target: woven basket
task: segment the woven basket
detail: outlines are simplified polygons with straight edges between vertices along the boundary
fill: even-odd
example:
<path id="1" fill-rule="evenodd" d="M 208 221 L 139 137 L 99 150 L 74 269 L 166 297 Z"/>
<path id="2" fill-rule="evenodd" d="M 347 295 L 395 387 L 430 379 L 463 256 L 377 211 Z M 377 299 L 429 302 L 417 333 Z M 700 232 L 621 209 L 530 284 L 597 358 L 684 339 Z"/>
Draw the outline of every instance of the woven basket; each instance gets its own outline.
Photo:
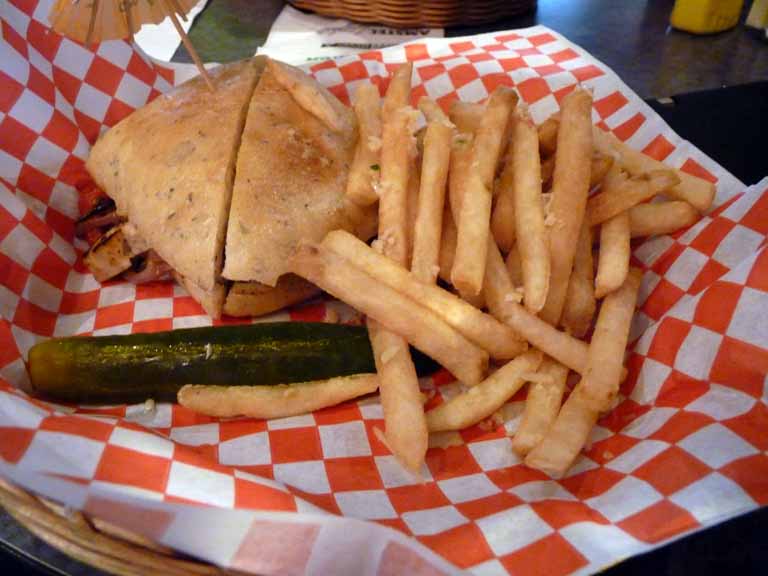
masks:
<path id="1" fill-rule="evenodd" d="M 345 18 L 353 21 L 384 24 L 395 27 L 446 27 L 460 25 L 474 25 L 492 22 L 511 16 L 534 10 L 537 0 L 343 0 L 288 0 L 295 7 L 315 12 L 322 15 Z"/>
<path id="2" fill-rule="evenodd" d="M 197 576 L 242 574 L 234 571 L 227 571 L 189 558 L 181 558 L 171 550 L 155 543 L 142 536 L 95 518 L 89 518 L 79 512 L 68 509 L 45 499 L 36 497 L 0 479 L 0 505 L 10 515 L 33 534 L 48 544 L 79 561 L 110 573 L 122 576 Z"/>

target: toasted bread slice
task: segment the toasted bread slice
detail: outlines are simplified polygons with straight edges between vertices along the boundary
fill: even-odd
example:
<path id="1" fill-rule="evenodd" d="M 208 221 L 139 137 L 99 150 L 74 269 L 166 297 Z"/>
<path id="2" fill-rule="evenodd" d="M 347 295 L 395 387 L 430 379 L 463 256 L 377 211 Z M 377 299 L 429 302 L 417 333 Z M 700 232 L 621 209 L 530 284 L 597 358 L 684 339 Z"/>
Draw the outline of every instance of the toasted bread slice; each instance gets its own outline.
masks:
<path id="1" fill-rule="evenodd" d="M 192 298 L 201 304 L 206 313 L 214 319 L 218 319 L 221 315 L 227 292 L 227 286 L 222 283 L 217 283 L 209 290 L 203 288 L 192 280 L 183 276 L 177 272 L 173 272 L 173 276 L 177 283 L 184 287 Z"/>
<path id="2" fill-rule="evenodd" d="M 299 81 L 307 75 L 297 69 L 287 69 L 270 62 L 252 96 L 238 157 L 226 243 L 223 277 L 237 281 L 256 281 L 273 287 L 287 270 L 287 263 L 300 240 L 320 241 L 328 231 L 339 228 L 355 231 L 359 224 L 345 208 L 345 186 L 356 137 L 354 114 L 337 101 L 335 97 L 313 80 L 304 85 Z M 311 95 L 330 118 L 318 119 L 318 110 L 306 110 Z M 282 71 L 281 83 L 275 75 L 274 70 Z M 301 96 L 299 101 L 284 83 Z M 331 127 L 340 124 L 340 131 Z"/>
<path id="3" fill-rule="evenodd" d="M 286 274 L 279 279 L 275 287 L 266 286 L 257 282 L 234 282 L 230 288 L 225 301 L 223 309 L 224 314 L 232 316 L 261 316 L 304 301 L 320 293 L 320 289 L 303 279 L 292 274 Z"/>
<path id="4" fill-rule="evenodd" d="M 195 298 L 202 301 L 208 313 L 215 317 L 221 313 L 224 287 L 219 285 L 224 239 L 229 212 L 236 157 L 249 101 L 265 62 L 262 57 L 218 67 L 210 72 L 216 91 L 210 91 L 200 77 L 193 79 L 136 111 L 103 135 L 92 149 L 86 166 L 97 184 L 114 199 L 119 213 L 127 217 L 138 233 L 184 280 Z"/>

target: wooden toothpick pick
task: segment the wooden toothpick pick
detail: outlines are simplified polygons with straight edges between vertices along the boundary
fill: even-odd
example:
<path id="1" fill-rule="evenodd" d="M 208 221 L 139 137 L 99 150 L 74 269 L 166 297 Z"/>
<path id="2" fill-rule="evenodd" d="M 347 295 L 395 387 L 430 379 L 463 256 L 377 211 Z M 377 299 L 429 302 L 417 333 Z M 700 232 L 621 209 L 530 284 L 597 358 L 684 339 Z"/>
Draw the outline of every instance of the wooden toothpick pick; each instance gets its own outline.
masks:
<path id="1" fill-rule="evenodd" d="M 204 67 L 202 61 L 188 36 L 179 22 L 175 12 L 169 5 L 167 0 L 163 0 L 161 4 L 165 12 L 171 20 L 185 47 L 192 58 L 201 75 L 209 88 L 212 92 L 216 90 L 209 75 Z"/>
<path id="2" fill-rule="evenodd" d="M 88 28 L 85 41 L 85 46 L 90 49 L 91 43 L 94 30 L 96 17 L 99 9 L 99 0 L 94 0 L 92 4 L 91 11 Z"/>

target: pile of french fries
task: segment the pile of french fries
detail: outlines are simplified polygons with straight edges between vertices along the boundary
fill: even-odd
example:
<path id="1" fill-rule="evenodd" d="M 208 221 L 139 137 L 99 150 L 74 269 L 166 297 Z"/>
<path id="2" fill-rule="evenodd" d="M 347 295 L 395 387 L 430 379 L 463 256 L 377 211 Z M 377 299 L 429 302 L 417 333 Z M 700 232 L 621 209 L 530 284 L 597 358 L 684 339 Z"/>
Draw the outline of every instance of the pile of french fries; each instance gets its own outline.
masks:
<path id="1" fill-rule="evenodd" d="M 563 475 L 581 451 L 599 415 L 613 408 L 624 375 L 624 356 L 642 274 L 630 266 L 630 238 L 670 233 L 693 224 L 714 202 L 714 185 L 652 159 L 591 124 L 592 94 L 578 87 L 562 99 L 560 111 L 537 127 L 513 90 L 500 85 L 483 104 L 454 101 L 448 114 L 426 97 L 411 107 L 411 64 L 404 64 L 392 75 L 383 102 L 375 85 L 363 84 L 356 90 L 353 107 L 358 121 L 358 141 L 345 192 L 350 214 L 361 213 L 378 203 L 378 236 L 370 246 L 341 229 L 329 233 L 321 243 L 301 243 L 290 264 L 290 270 L 366 315 L 377 373 L 271 387 L 184 386 L 178 395 L 180 404 L 209 415 L 273 418 L 305 413 L 379 391 L 385 421 L 383 440 L 405 468 L 419 474 L 432 432 L 454 431 L 494 419 L 505 403 L 527 384 L 526 405 L 511 444 L 527 465 L 557 477 Z M 426 412 L 408 344 L 434 358 L 464 385 L 466 390 Z M 571 371 L 581 377 L 568 395 L 566 386 Z M 319 96 L 310 90 L 306 96 L 309 107 Z M 416 130 L 422 114 L 427 126 Z"/>
<path id="2" fill-rule="evenodd" d="M 496 87 L 485 104 L 454 102 L 448 114 L 427 97 L 420 100 L 416 111 L 410 104 L 412 66 L 406 63 L 393 74 L 382 103 L 376 87 L 366 83 L 358 87 L 353 103 L 359 126 L 359 138 L 347 188 L 347 200 L 357 208 L 378 204 L 378 237 L 370 246 L 345 231 L 333 231 L 320 243 L 302 243 L 291 263 L 291 270 L 365 314 L 375 359 L 385 422 L 384 441 L 405 468 L 418 473 L 424 461 L 430 432 L 457 430 L 488 420 L 523 386 L 529 385 L 525 407 L 511 446 L 527 464 L 557 477 L 564 474 L 584 446 L 598 417 L 613 406 L 624 374 L 624 356 L 642 274 L 630 265 L 630 238 L 672 232 L 692 224 L 713 203 L 714 185 L 669 167 L 629 147 L 591 124 L 592 94 L 578 87 L 562 99 L 560 111 L 537 127 L 512 88 Z M 408 343 L 437 360 L 464 385 L 466 390 L 426 412 Z M 564 401 L 570 371 L 581 377 Z M 427 126 L 416 131 L 422 113 Z"/>

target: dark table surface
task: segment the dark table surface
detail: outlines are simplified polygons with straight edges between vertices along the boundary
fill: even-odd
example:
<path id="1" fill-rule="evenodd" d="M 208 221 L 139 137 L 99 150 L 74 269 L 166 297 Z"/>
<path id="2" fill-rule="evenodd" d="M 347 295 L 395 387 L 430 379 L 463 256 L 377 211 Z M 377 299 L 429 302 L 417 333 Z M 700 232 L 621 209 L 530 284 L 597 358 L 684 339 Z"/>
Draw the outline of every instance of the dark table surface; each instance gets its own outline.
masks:
<path id="1" fill-rule="evenodd" d="M 715 35 L 697 36 L 668 28 L 673 0 L 538 0 L 538 8 L 530 13 L 504 19 L 489 25 L 447 29 L 446 36 L 455 36 L 526 27 L 538 24 L 548 26 L 582 47 L 611 68 L 642 98 L 660 98 L 683 93 L 714 89 L 768 79 L 768 46 L 757 31 L 740 26 Z M 270 26 L 284 5 L 283 0 L 210 0 L 208 7 L 196 21 L 189 34 L 192 41 L 204 61 L 226 62 L 253 55 L 266 39 Z M 185 48 L 181 46 L 172 60 L 191 63 Z"/>
<path id="2" fill-rule="evenodd" d="M 446 35 L 455 36 L 541 24 L 554 28 L 607 64 L 634 90 L 658 111 L 677 133 L 692 142 L 749 185 L 768 175 L 764 138 L 768 124 L 768 45 L 753 31 L 739 27 L 717 35 L 698 37 L 667 29 L 672 0 L 649 0 L 645 2 L 621 2 L 605 0 L 540 0 L 537 12 L 480 27 L 447 29 Z M 630 559 L 604 572 L 605 576 L 630 576 L 653 573 L 660 576 L 717 575 L 732 571 L 748 575 L 764 574 L 768 565 L 768 507 L 679 540 L 654 551 Z M 191 29 L 190 36 L 204 60 L 224 62 L 252 55 L 266 38 L 271 24 L 284 3 L 276 0 L 212 0 Z M 0 510 L 0 566 L 9 574 L 97 575 L 104 573 L 75 561 L 44 544 Z M 173 61 L 190 61 L 182 46 Z"/>

